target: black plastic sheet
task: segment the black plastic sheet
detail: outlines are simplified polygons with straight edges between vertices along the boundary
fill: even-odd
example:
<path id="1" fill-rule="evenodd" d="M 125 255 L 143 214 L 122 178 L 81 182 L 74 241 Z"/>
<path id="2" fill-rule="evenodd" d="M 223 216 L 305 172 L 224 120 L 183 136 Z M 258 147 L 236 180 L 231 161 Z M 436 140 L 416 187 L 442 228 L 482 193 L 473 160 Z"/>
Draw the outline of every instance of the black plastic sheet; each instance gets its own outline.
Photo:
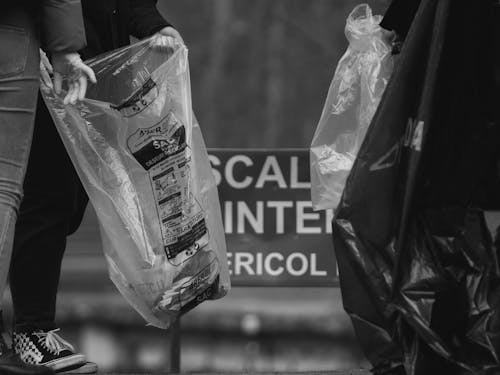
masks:
<path id="1" fill-rule="evenodd" d="M 494 48 L 500 48 L 494 37 L 495 14 L 491 1 L 461 0 L 422 0 L 413 18 L 392 77 L 355 162 L 334 220 L 334 244 L 339 267 L 343 301 L 365 353 L 379 373 L 434 374 L 500 374 L 500 273 L 497 249 L 486 226 L 483 209 L 489 204 L 482 194 L 500 145 L 499 126 L 494 75 Z"/>

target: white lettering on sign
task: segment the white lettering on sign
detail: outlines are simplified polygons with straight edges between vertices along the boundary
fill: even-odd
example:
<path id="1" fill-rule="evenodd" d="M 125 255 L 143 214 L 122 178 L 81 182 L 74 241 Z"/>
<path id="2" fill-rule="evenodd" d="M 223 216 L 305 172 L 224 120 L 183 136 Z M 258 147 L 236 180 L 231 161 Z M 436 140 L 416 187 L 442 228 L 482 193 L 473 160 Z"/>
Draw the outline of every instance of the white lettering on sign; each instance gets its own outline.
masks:
<path id="1" fill-rule="evenodd" d="M 314 254 L 311 254 L 310 262 L 312 263 L 310 264 L 311 270 L 311 276 L 324 277 L 328 276 L 327 275 L 327 271 L 318 269 L 317 260 L 317 254 L 313 253 Z"/>
<path id="2" fill-rule="evenodd" d="M 209 155 L 209 160 L 212 166 L 216 166 L 217 167 L 221 165 L 221 161 L 220 160 L 216 155 L 210 154 Z M 222 177 L 220 173 L 217 169 L 213 168 L 212 167 L 212 172 L 214 176 L 217 187 L 221 182 L 222 180 Z"/>
<path id="3" fill-rule="evenodd" d="M 304 254 L 300 253 L 293 253 L 287 258 L 286 263 L 286 268 L 291 275 L 299 277 L 299 276 L 303 276 L 307 273 L 309 265 L 308 263 L 308 259 Z M 299 267 L 297 269 L 293 264 L 297 265 L 297 263 Z M 298 261 L 299 262 L 295 262 L 293 262 L 297 259 Z"/>
<path id="4" fill-rule="evenodd" d="M 281 189 L 286 189 L 287 185 L 284 176 L 280 167 L 278 161 L 275 156 L 268 156 L 265 161 L 255 187 L 261 189 L 259 188 L 263 188 L 266 183 L 271 182 L 276 182 Z"/>
<path id="5" fill-rule="evenodd" d="M 228 234 L 232 234 L 233 232 L 233 202 L 231 201 L 225 201 L 224 204 L 224 223 L 225 233 Z"/>
<path id="6" fill-rule="evenodd" d="M 266 276 L 277 277 L 285 275 L 293 277 L 302 277 L 306 276 L 323 277 L 327 277 L 327 271 L 319 268 L 317 257 L 317 253 L 310 253 L 294 252 L 288 255 L 277 252 L 264 253 L 262 252 L 253 253 L 249 252 L 236 252 L 234 253 L 228 252 L 228 263 L 231 276 Z"/>
<path id="7" fill-rule="evenodd" d="M 256 256 L 256 274 L 260 276 L 264 275 L 263 274 L 263 254 L 261 253 L 257 253 Z"/>
<path id="8" fill-rule="evenodd" d="M 327 209 L 329 210 L 325 210 L 326 216 L 325 220 L 326 222 L 326 233 L 328 234 L 332 234 L 333 230 L 332 229 L 332 221 L 334 217 L 334 213 L 333 209 Z"/>
<path id="9" fill-rule="evenodd" d="M 264 234 L 264 202 L 260 201 L 256 202 L 257 209 L 255 214 L 251 211 L 246 202 L 239 201 L 237 204 L 237 234 L 246 234 L 245 223 L 248 222 L 251 226 L 254 232 L 258 234 Z"/>
<path id="10" fill-rule="evenodd" d="M 246 189 L 252 187 L 260 189 L 264 188 L 272 184 L 276 184 L 281 189 L 310 189 L 311 185 L 309 181 L 299 181 L 299 156 L 290 156 L 289 162 L 289 175 L 285 175 L 276 156 L 268 155 L 265 159 L 260 171 L 251 171 L 249 167 L 256 165 L 250 156 L 240 154 L 234 155 L 228 158 L 224 166 L 220 158 L 210 153 L 209 158 L 217 185 L 221 183 L 223 177 L 229 186 L 235 189 Z M 238 171 L 237 175 L 234 170 Z M 235 176 L 239 176 L 239 179 Z"/>
<path id="11" fill-rule="evenodd" d="M 244 252 L 236 252 L 235 255 L 234 268 L 235 266 L 235 274 L 242 274 L 242 269 L 245 269 L 246 274 L 251 275 L 255 275 L 255 273 L 252 267 L 254 263 L 254 256 L 252 253 Z"/>
<path id="12" fill-rule="evenodd" d="M 271 201 L 267 202 L 267 207 L 276 209 L 276 234 L 284 234 L 285 232 L 285 208 L 292 208 L 293 206 L 293 202 L 289 201 Z"/>
<path id="13" fill-rule="evenodd" d="M 251 202 L 239 201 L 235 202 L 231 201 L 223 201 L 223 221 L 226 234 L 243 234 L 247 233 L 264 234 L 283 234 L 287 233 L 302 234 L 332 234 L 332 228 L 333 210 L 327 210 L 325 215 L 313 211 L 311 202 L 307 201 L 261 201 Z"/>
<path id="14" fill-rule="evenodd" d="M 320 216 L 319 213 L 306 213 L 304 209 L 312 207 L 312 203 L 308 201 L 298 201 L 296 207 L 296 223 L 297 233 L 304 234 L 322 234 L 322 229 L 318 227 L 306 227 L 305 224 L 306 221 L 319 220 Z"/>
<path id="15" fill-rule="evenodd" d="M 291 157 L 290 180 L 290 188 L 295 189 L 310 189 L 311 187 L 311 183 L 309 182 L 300 182 L 299 180 L 299 176 L 298 169 L 299 171 L 298 163 L 299 159 L 296 155 Z"/>
<path id="16" fill-rule="evenodd" d="M 253 183 L 253 178 L 249 176 L 245 176 L 245 178 L 241 181 L 236 181 L 234 174 L 234 168 L 237 163 L 242 163 L 246 166 L 249 167 L 253 165 L 253 161 L 247 156 L 243 155 L 235 155 L 229 159 L 225 167 L 225 178 L 229 185 L 236 189 L 244 189 L 249 187 Z"/>
<path id="17" fill-rule="evenodd" d="M 266 273 L 270 275 L 271 276 L 279 276 L 284 272 L 284 268 L 281 266 L 276 267 L 278 268 L 273 268 L 272 265 L 272 261 L 276 259 L 278 262 L 282 262 L 284 260 L 284 256 L 280 253 L 273 252 L 273 253 L 268 254 L 265 259 L 264 267 L 266 271 Z"/>

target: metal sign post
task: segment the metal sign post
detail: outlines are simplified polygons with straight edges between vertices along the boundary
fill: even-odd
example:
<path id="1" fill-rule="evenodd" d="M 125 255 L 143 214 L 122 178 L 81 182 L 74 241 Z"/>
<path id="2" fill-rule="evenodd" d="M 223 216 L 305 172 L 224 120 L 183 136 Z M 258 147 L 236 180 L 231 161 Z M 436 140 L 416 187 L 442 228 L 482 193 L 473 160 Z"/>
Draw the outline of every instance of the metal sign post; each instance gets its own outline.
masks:
<path id="1" fill-rule="evenodd" d="M 181 370 L 181 318 L 179 317 L 173 325 L 172 325 L 168 331 L 169 333 L 170 344 L 169 349 L 170 349 L 169 358 L 169 367 L 168 372 L 171 374 L 180 374 Z"/>

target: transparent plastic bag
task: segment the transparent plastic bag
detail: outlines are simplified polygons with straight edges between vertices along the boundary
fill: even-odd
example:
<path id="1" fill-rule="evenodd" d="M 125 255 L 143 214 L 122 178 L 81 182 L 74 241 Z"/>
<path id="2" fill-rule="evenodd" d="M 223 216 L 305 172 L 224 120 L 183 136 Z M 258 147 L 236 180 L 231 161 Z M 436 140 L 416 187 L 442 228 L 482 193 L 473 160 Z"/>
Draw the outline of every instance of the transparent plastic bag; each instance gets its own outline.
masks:
<path id="1" fill-rule="evenodd" d="M 42 87 L 43 95 L 65 145 L 98 216 L 103 246 L 110 277 L 122 294 L 149 324 L 166 329 L 177 317 L 205 300 L 220 298 L 228 292 L 230 285 L 225 242 L 217 189 L 200 129 L 192 111 L 187 48 L 168 37 L 156 36 L 135 44 L 92 59 L 87 62 L 95 71 L 99 83 L 89 87 L 85 101 L 74 106 L 63 106 L 62 99 L 47 87 Z"/>
<path id="2" fill-rule="evenodd" d="M 390 34 L 379 26 L 382 16 L 373 16 L 371 9 L 367 4 L 361 4 L 354 9 L 347 19 L 345 33 L 350 45 L 339 62 L 332 81 L 322 115 L 313 138 L 310 150 L 311 176 L 311 190 L 313 209 L 318 210 L 336 208 L 340 200 L 346 181 L 365 135 L 385 89 L 393 69 L 393 61 L 389 39 Z"/>

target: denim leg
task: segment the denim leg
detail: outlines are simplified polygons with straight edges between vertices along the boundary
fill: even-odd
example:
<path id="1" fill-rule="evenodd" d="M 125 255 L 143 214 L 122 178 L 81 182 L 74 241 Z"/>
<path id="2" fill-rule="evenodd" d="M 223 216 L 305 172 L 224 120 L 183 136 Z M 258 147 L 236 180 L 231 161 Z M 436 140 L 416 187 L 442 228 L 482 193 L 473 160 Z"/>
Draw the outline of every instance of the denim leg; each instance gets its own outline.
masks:
<path id="1" fill-rule="evenodd" d="M 12 250 L 15 222 L 22 197 L 22 185 L 26 169 L 31 144 L 39 81 L 39 62 L 38 41 L 34 17 L 20 9 L 8 9 L 0 15 L 0 44 L 2 51 L 0 55 L 0 297 L 5 289 L 9 269 Z"/>

